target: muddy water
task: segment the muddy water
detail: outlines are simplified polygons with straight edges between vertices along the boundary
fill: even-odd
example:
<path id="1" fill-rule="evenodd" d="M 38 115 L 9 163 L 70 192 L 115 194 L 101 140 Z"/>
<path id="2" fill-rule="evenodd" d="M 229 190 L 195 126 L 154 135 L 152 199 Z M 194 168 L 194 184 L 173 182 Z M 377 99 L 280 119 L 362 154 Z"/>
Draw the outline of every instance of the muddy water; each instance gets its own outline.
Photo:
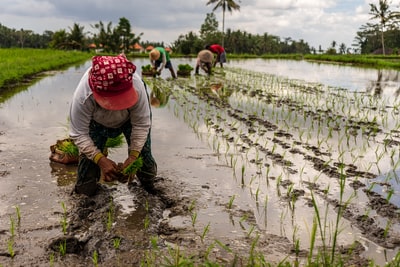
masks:
<path id="1" fill-rule="evenodd" d="M 75 176 L 75 167 L 49 163 L 49 147 L 57 140 L 67 137 L 67 123 L 69 103 L 75 86 L 89 63 L 53 73 L 30 86 L 25 90 L 0 103 L 0 242 L 0 263 L 9 261 L 7 254 L 7 241 L 10 234 L 10 226 L 19 208 L 22 217 L 17 234 L 26 236 L 29 241 L 15 246 L 17 257 L 24 262 L 43 255 L 43 251 L 47 249 L 50 239 L 60 235 L 60 217 L 63 212 L 62 203 L 69 205 L 70 193 Z M 232 240 L 243 234 L 243 226 L 239 221 L 244 215 L 254 212 L 259 227 L 266 232 L 277 233 L 290 239 L 293 226 L 290 221 L 290 210 L 283 216 L 279 199 L 269 199 L 269 210 L 259 209 L 250 190 L 246 190 L 240 187 L 240 178 L 233 179 L 232 169 L 227 165 L 227 160 L 217 156 L 211 148 L 212 144 L 200 138 L 181 120 L 176 118 L 172 99 L 169 105 L 153 109 L 153 150 L 159 166 L 159 175 L 174 181 L 186 188 L 186 197 L 199 203 L 198 221 L 202 227 L 212 222 L 210 234 L 218 239 L 229 236 Z M 332 86 L 346 88 L 350 90 L 376 93 L 376 82 L 383 88 L 377 96 L 382 97 L 391 97 L 397 93 L 399 82 L 397 73 L 392 71 L 382 71 L 313 63 L 273 60 L 240 60 L 228 62 L 227 66 L 252 69 L 290 78 L 322 83 Z M 140 230 L 138 219 L 140 207 L 137 203 L 135 196 L 131 196 L 122 184 L 116 192 L 114 198 L 122 207 L 120 216 L 126 221 L 127 229 Z M 382 248 L 364 239 L 357 229 L 352 229 L 351 233 L 347 230 L 343 239 L 349 241 L 361 239 L 368 250 L 367 255 L 381 265 L 394 255 L 397 251 Z M 236 221 L 224 207 L 234 194 L 237 207 Z M 191 225 L 190 218 L 175 216 L 169 223 L 174 226 Z M 125 147 L 110 152 L 111 157 L 117 161 L 123 161 Z M 134 59 L 139 71 L 141 66 L 149 64 L 146 59 Z M 194 65 L 194 60 L 174 59 L 173 64 L 188 63 Z M 169 78 L 169 71 L 163 71 L 162 78 Z M 305 240 L 309 233 L 303 232 Z M 310 214 L 308 220 L 314 215 Z"/>

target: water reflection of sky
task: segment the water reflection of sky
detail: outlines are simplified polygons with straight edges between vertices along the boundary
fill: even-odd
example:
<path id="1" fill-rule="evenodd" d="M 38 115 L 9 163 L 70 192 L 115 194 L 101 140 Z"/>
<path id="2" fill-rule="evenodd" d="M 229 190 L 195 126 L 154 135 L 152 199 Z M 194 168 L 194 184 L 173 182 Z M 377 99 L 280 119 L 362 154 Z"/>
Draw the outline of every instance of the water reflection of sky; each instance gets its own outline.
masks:
<path id="1" fill-rule="evenodd" d="M 400 170 L 396 170 L 379 176 L 375 179 L 368 181 L 367 187 L 372 191 L 380 195 L 391 203 L 395 205 L 396 207 L 400 207 Z"/>
<path id="2" fill-rule="evenodd" d="M 20 127 L 24 128 L 28 127 L 49 127 L 54 125 L 54 121 L 59 121 L 60 124 L 65 124 L 67 121 L 70 101 L 76 85 L 83 73 L 83 69 L 79 68 L 72 68 L 55 74 L 42 79 L 31 86 L 26 90 L 15 95 L 3 103 L 0 110 L 1 124 L 5 124 L 11 128 Z"/>
<path id="3" fill-rule="evenodd" d="M 237 67 L 264 72 L 293 79 L 297 79 L 311 82 L 315 82 L 335 87 L 340 87 L 355 91 L 365 91 L 373 84 L 375 84 L 378 78 L 378 70 L 372 69 L 332 64 L 326 64 L 304 61 L 265 59 L 252 59 L 248 60 L 230 60 L 227 66 Z M 382 70 L 385 85 L 398 88 L 400 84 L 397 71 L 389 70 Z"/>

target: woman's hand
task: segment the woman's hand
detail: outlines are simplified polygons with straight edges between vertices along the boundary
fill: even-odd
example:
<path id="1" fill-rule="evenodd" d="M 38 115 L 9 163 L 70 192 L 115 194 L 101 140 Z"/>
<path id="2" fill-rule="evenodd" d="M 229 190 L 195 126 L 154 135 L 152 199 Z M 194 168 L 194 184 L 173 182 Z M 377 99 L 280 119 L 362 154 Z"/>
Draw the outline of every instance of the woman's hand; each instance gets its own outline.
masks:
<path id="1" fill-rule="evenodd" d="M 104 180 L 107 182 L 111 182 L 118 179 L 118 168 L 116 163 L 106 157 L 102 157 L 98 162 L 98 164 L 102 171 L 104 176 Z"/>
<path id="2" fill-rule="evenodd" d="M 122 169 L 123 170 L 126 168 L 132 163 L 138 159 L 134 156 L 132 155 L 130 155 L 125 161 L 123 164 Z"/>

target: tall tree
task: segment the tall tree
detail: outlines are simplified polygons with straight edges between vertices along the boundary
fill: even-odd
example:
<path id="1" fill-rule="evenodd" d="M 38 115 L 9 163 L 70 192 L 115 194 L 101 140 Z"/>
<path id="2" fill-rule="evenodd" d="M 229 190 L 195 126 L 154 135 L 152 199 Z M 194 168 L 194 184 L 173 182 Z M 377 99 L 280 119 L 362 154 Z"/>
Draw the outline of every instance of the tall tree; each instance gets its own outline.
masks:
<path id="1" fill-rule="evenodd" d="M 222 28 L 222 38 L 221 45 L 224 46 L 224 37 L 225 11 L 228 10 L 231 14 L 233 10 L 240 10 L 240 6 L 233 0 L 209 0 L 207 3 L 207 5 L 214 4 L 216 4 L 213 9 L 213 11 L 217 10 L 218 8 L 222 8 L 223 15 Z"/>
<path id="2" fill-rule="evenodd" d="M 84 26 L 80 26 L 79 24 L 75 23 L 74 24 L 72 28 L 70 28 L 70 30 L 69 39 L 71 48 L 74 49 L 82 49 L 84 48 L 85 38 L 84 30 Z"/>
<path id="3" fill-rule="evenodd" d="M 379 0 L 379 4 L 378 6 L 374 4 L 370 3 L 370 10 L 369 14 L 371 15 L 371 19 L 378 19 L 379 21 L 380 28 L 381 32 L 381 36 L 382 52 L 384 56 L 385 54 L 385 49 L 384 34 L 385 28 L 388 22 L 393 18 L 393 14 L 391 10 L 390 12 L 389 5 L 389 1 L 387 0 Z"/>
<path id="4" fill-rule="evenodd" d="M 213 12 L 211 13 L 207 13 L 206 18 L 204 22 L 201 26 L 199 33 L 200 33 L 200 37 L 203 41 L 204 43 L 209 44 L 210 44 L 217 41 L 220 34 L 219 35 L 218 26 L 218 22 L 214 13 Z"/>
<path id="5" fill-rule="evenodd" d="M 49 45 L 51 48 L 62 49 L 67 49 L 68 47 L 68 35 L 65 29 L 63 29 L 58 31 L 57 31 L 53 34 L 52 39 Z"/>

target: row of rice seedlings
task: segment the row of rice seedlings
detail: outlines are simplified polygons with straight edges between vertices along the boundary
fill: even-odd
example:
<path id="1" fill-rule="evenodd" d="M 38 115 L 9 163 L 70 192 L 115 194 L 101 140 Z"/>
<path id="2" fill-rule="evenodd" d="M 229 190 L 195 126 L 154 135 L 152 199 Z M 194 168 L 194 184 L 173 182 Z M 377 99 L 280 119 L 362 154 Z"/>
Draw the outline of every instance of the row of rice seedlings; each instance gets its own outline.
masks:
<path id="1" fill-rule="evenodd" d="M 323 142 L 327 143 L 329 151 L 330 150 L 332 149 L 332 146 L 329 146 L 328 139 L 327 137 L 324 141 L 324 139 L 318 139 L 318 147 L 320 147 Z M 351 135 L 350 133 L 346 132 L 346 141 L 349 147 L 350 143 L 349 142 Z M 319 132 L 320 134 L 324 128 L 322 127 L 324 126 L 319 126 L 317 134 L 317 136 L 319 136 Z M 333 128 L 331 127 L 330 127 L 328 132 L 330 133 L 330 136 L 332 136 L 332 132 Z M 288 123 L 285 124 L 289 125 L 291 125 L 294 123 L 292 122 Z M 354 142 L 358 141 L 357 140 L 354 136 Z M 301 136 L 305 133 L 303 132 L 301 132 L 300 135 Z M 292 118 L 289 116 L 285 117 L 288 118 Z M 310 134 L 308 134 L 308 136 L 313 136 Z M 347 127 L 344 127 L 344 129 L 347 129 Z M 364 148 L 365 146 L 365 142 L 363 146 Z M 313 123 L 311 128 L 313 128 Z M 249 106 L 253 106 L 255 105 L 251 105 Z M 350 97 L 345 98 L 346 99 Z M 307 141 L 309 141 L 308 139 Z"/>
<path id="2" fill-rule="evenodd" d="M 215 148 L 216 147 L 220 147 L 215 145 L 216 141 L 215 140 L 217 139 L 213 139 L 213 147 Z M 242 174 L 244 173 L 243 170 L 244 170 L 243 166 L 245 165 L 242 165 Z M 343 139 L 345 138 L 341 139 L 341 140 L 345 140 Z M 341 149 L 344 150 L 344 148 Z M 242 105 L 245 106 L 247 105 Z M 319 130 L 320 132 L 320 129 Z M 343 157 L 343 154 L 342 155 Z M 243 178 L 243 175 L 242 176 Z M 243 179 L 242 180 L 243 182 Z"/>
<path id="3" fill-rule="evenodd" d="M 376 153 L 376 159 L 377 159 L 376 163 L 378 171 L 378 173 L 380 173 L 379 166 L 378 167 L 379 162 L 379 160 L 380 162 L 384 155 L 384 152 L 380 152 L 382 153 Z M 341 146 L 339 146 L 339 152 L 340 150 L 345 151 L 349 146 L 349 135 L 346 135 L 347 139 L 347 147 Z M 394 165 L 395 160 L 392 158 L 394 158 L 394 154 L 392 151 L 391 156 L 391 165 Z M 354 157 L 354 155 L 352 154 L 353 159 L 356 158 L 356 160 L 359 158 L 363 157 L 361 156 Z M 354 149 L 353 147 L 350 151 L 352 153 L 353 153 Z M 380 148 L 378 147 L 380 146 L 376 146 L 376 149 Z M 343 156 L 343 154 L 339 153 L 339 155 Z M 341 139 L 344 140 L 344 139 L 345 138 Z"/>
<path id="4" fill-rule="evenodd" d="M 214 136 L 212 140 L 212 145 L 209 146 L 217 150 L 217 152 L 219 152 L 220 144 L 219 139 Z M 246 168 L 244 164 L 242 164 L 241 169 L 241 184 L 244 185 L 245 183 L 244 178 L 246 170 Z M 189 107 L 187 102 L 184 104 L 188 106 L 187 110 L 193 110 L 191 109 L 196 108 L 197 105 L 194 104 L 193 106 L 189 105 Z M 258 198 L 260 190 L 258 190 L 256 194 L 257 202 L 258 200 Z M 231 166 L 234 167 L 232 163 L 235 162 L 237 162 L 237 160 L 233 161 L 231 156 Z M 220 112 L 217 110 L 215 111 L 213 111 L 212 114 L 214 114 Z M 259 151 L 256 151 L 256 156 L 258 152 Z M 209 129 L 210 132 L 213 129 Z M 252 181 L 254 177 L 253 175 L 253 178 L 251 179 Z M 218 116 L 220 114 L 217 114 L 217 115 Z M 250 185 L 251 183 L 251 181 L 250 180 Z M 229 145 L 226 146 L 229 147 Z M 240 139 L 235 139 L 238 140 Z M 256 157 L 257 160 L 257 155 Z M 234 169 L 236 169 L 235 167 Z M 206 121 L 207 123 L 207 120 Z M 246 154 L 247 156 L 247 153 Z"/>

